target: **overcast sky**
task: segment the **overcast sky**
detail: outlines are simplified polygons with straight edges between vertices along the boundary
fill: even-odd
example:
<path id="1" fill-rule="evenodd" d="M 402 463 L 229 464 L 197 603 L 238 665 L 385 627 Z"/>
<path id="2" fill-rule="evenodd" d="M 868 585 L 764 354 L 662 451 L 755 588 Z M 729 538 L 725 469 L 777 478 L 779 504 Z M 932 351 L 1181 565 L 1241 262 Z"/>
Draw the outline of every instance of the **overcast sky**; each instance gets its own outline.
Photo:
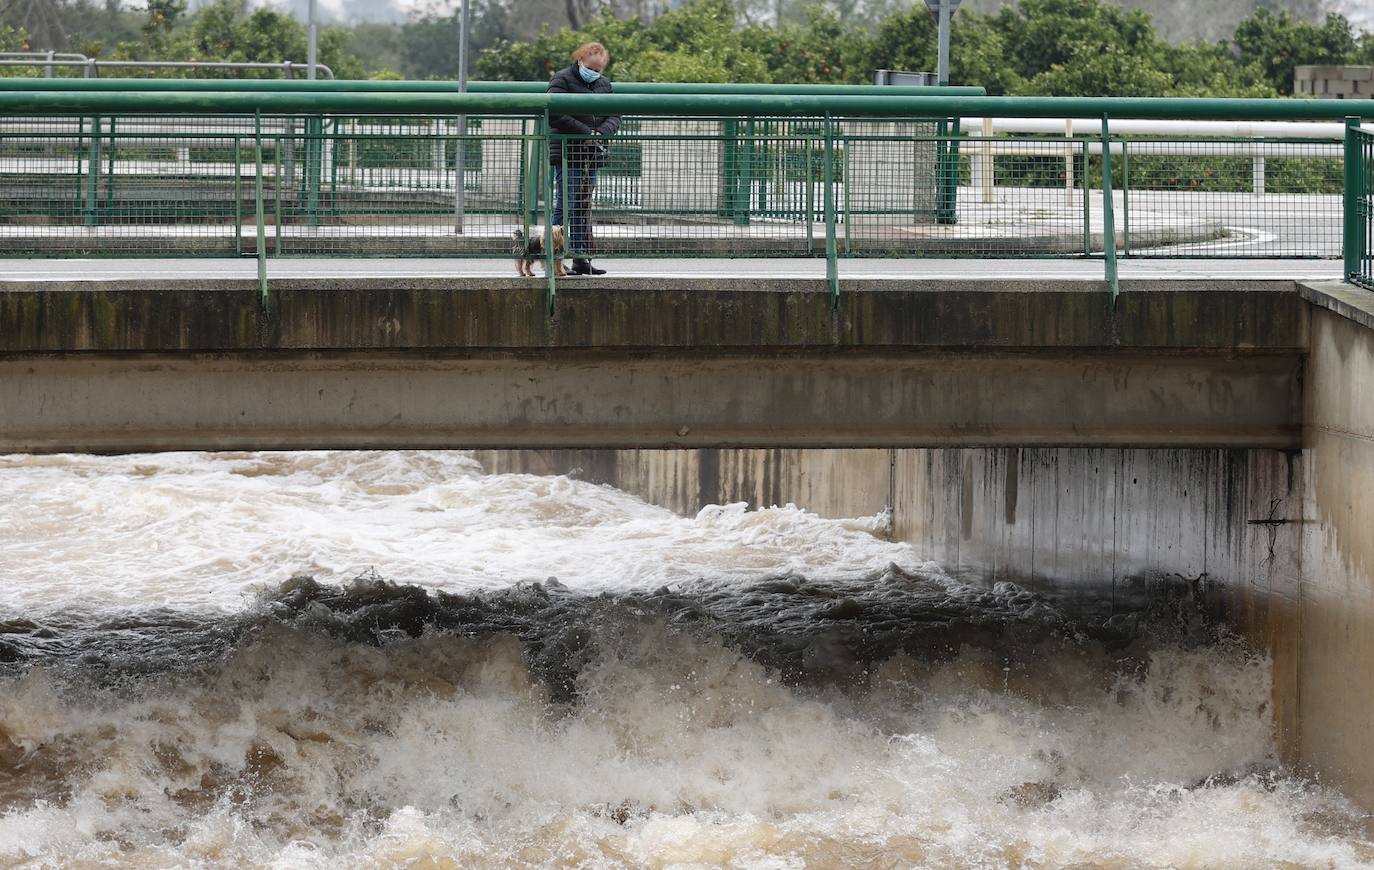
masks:
<path id="1" fill-rule="evenodd" d="M 344 19 L 350 21 L 370 20 L 375 21 L 400 20 L 422 9 L 433 8 L 445 13 L 458 5 L 459 0 L 317 0 L 323 18 Z M 1374 30 L 1374 3 L 1369 0 L 1327 0 L 1327 7 L 1344 14 L 1357 29 Z M 308 0 L 249 0 L 255 5 L 273 5 L 279 8 L 299 10 L 298 15 L 304 19 Z M 190 5 L 193 9 L 209 0 L 192 0 Z M 133 2 L 130 6 L 141 6 L 142 2 Z"/>
<path id="2" fill-rule="evenodd" d="M 354 22 L 362 20 L 380 21 L 404 19 L 409 15 L 424 9 L 437 7 L 443 13 L 457 6 L 458 0 L 317 0 L 322 19 L 343 18 Z M 300 17 L 304 18 L 308 0 L 249 0 L 252 6 L 270 5 L 278 8 L 297 10 Z M 192 11 L 210 0 L 192 0 L 189 5 Z M 128 4 L 142 6 L 141 2 Z"/>

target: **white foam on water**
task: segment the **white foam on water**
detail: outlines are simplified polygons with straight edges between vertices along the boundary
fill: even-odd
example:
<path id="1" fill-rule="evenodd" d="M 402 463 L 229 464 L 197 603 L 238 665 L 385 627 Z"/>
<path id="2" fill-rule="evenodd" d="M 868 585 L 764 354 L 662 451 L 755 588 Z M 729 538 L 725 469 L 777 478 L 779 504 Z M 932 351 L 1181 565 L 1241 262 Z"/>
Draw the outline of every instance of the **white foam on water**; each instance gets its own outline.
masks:
<path id="1" fill-rule="evenodd" d="M 893 563 L 917 570 L 910 548 L 881 541 L 871 533 L 883 520 L 877 517 L 844 522 L 829 521 L 790 506 L 748 512 L 743 504 L 708 508 L 695 518 L 682 518 L 614 489 L 560 477 L 485 474 L 469 456 L 458 452 L 318 452 L 314 453 L 172 454 L 117 456 L 0 456 L 0 577 L 0 606 L 28 614 L 122 604 L 237 610 L 251 594 L 299 573 L 336 581 L 373 569 L 384 576 L 451 592 L 498 587 L 555 576 L 579 590 L 646 588 L 692 579 L 735 580 L 793 572 L 816 578 L 870 573 Z"/>
<path id="2" fill-rule="evenodd" d="M 25 758 L 28 775 L 0 778 L 0 861 L 101 862 L 137 867 L 195 861 L 292 867 L 379 866 L 628 866 L 1213 867 L 1371 867 L 1371 847 L 1350 832 L 1356 815 L 1339 797 L 1292 778 L 1255 772 L 1273 766 L 1269 728 L 1261 712 L 1269 687 L 1266 663 L 1235 649 L 1160 652 L 1142 677 L 1119 678 L 1107 688 L 1053 662 L 1029 669 L 1008 685 L 976 650 L 937 665 L 892 659 L 856 691 L 798 690 L 724 647 L 648 622 L 623 633 L 622 642 L 583 671 L 577 705 L 553 705 L 527 670 L 520 645 L 507 636 L 466 639 L 436 635 L 375 648 L 354 646 L 280 625 L 205 671 L 168 680 L 154 690 L 62 698 L 40 671 L 13 682 L 0 703 L 0 759 Z"/>
<path id="3" fill-rule="evenodd" d="M 312 623 L 264 619 L 214 661 L 101 683 L 41 661 L 0 673 L 0 866 L 533 867 L 1374 868 L 1361 814 L 1339 795 L 1281 770 L 1274 753 L 1269 662 L 1234 643 L 1156 648 L 1134 669 L 1093 645 L 1058 639 L 1014 663 L 976 646 L 936 660 L 896 653 L 861 674 L 793 684 L 707 630 L 691 631 L 611 598 L 577 667 L 573 699 L 556 697 L 517 638 L 501 632 L 465 637 L 434 631 L 372 646 L 331 636 Z M 749 512 L 736 505 L 681 519 L 622 493 L 563 478 L 485 475 L 461 454 L 314 454 L 0 458 L 0 617 L 134 611 L 158 606 L 225 615 L 245 608 L 245 596 L 304 570 L 335 581 L 372 566 L 390 578 L 457 592 L 555 576 L 577 591 L 629 590 L 688 580 L 727 586 L 783 573 L 851 580 L 893 564 L 933 573 L 904 547 L 874 537 L 883 520 L 827 521 L 793 508 Z"/>

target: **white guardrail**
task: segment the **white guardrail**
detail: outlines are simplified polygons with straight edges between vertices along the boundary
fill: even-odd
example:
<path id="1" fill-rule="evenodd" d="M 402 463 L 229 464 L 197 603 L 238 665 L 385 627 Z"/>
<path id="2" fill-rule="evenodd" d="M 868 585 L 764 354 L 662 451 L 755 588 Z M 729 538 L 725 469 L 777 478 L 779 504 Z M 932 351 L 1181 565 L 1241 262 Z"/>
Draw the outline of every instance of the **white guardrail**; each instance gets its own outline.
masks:
<path id="1" fill-rule="evenodd" d="M 1149 155 L 1242 157 L 1252 159 L 1252 187 L 1255 194 L 1265 193 L 1265 158 L 1343 158 L 1344 124 L 1328 122 L 1260 122 L 1141 120 L 1112 119 L 1107 127 L 1111 136 L 1147 136 L 1174 137 L 1170 139 L 1130 141 L 1130 154 Z M 1101 139 L 1068 141 L 1076 135 L 1102 137 L 1101 119 L 1034 119 L 978 117 L 961 119 L 961 128 L 976 138 L 960 147 L 971 158 L 972 186 L 980 191 L 983 202 L 995 200 L 995 156 L 1063 156 L 1065 160 L 1065 190 L 1071 198 L 1074 185 L 1074 156 L 1084 152 L 1099 156 L 1104 148 Z M 1019 134 L 1063 136 L 1063 140 L 1038 143 L 1033 139 L 1009 139 L 1004 143 L 993 140 L 999 134 Z M 1114 156 L 1124 153 L 1127 144 L 1113 141 L 1109 150 Z M 1249 141 L 1186 141 L 1192 139 L 1243 139 Z"/>

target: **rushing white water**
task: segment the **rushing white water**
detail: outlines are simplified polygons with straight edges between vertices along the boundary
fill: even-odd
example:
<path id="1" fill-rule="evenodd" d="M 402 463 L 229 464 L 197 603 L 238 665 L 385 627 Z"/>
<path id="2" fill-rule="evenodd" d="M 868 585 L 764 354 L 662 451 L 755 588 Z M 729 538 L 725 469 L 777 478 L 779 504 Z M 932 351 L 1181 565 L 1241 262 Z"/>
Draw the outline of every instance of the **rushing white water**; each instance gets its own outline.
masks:
<path id="1" fill-rule="evenodd" d="M 837 524 L 791 508 L 749 513 L 741 505 L 709 509 L 694 519 L 683 519 L 608 487 L 591 486 L 562 477 L 482 474 L 478 464 L 460 453 L 330 453 L 170 454 L 116 457 L 0 457 L 0 475 L 8 497 L 0 505 L 0 528 L 7 531 L 0 569 L 8 581 L 0 592 L 0 604 L 23 611 L 118 605 L 238 609 L 248 594 L 303 571 L 322 581 L 345 579 L 371 568 L 387 577 L 452 591 L 492 588 L 554 576 L 580 590 L 625 589 L 701 578 L 728 581 L 797 571 L 818 578 L 856 576 L 894 563 L 918 568 L 907 549 L 875 539 L 876 518 Z"/>
<path id="2" fill-rule="evenodd" d="M 1009 585 L 986 591 L 958 583 L 879 536 L 883 517 L 830 522 L 791 507 L 754 511 L 727 505 L 683 519 L 614 490 L 563 478 L 485 474 L 463 454 L 424 452 L 0 458 L 0 671 L 0 866 L 813 867 L 1374 867 L 1361 815 L 1339 795 L 1282 770 L 1274 757 L 1268 663 L 1226 637 L 1177 630 L 1187 620 L 1165 619 L 1159 635 L 1122 636 Z"/>

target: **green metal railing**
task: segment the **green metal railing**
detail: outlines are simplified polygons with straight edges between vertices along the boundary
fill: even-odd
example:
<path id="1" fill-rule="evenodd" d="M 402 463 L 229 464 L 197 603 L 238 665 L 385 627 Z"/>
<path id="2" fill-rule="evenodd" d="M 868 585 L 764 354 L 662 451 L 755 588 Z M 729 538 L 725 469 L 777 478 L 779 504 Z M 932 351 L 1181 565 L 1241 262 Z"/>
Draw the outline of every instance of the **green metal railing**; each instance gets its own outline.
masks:
<path id="1" fill-rule="evenodd" d="M 1347 118 L 1347 132 L 1345 146 L 1344 221 L 1344 274 L 1349 282 L 1374 290 L 1374 131 L 1361 129 L 1358 118 Z"/>
<path id="2" fill-rule="evenodd" d="M 402 93 L 454 94 L 459 90 L 454 81 L 377 80 L 201 79 L 72 79 L 0 78 L 0 91 L 27 92 L 207 92 L 278 93 Z M 707 83 L 657 83 L 619 82 L 614 85 L 617 94 L 735 95 L 756 96 L 818 96 L 825 97 L 862 95 L 886 97 L 903 96 L 977 96 L 985 94 L 985 88 L 965 86 L 899 86 Z M 544 94 L 548 84 L 542 81 L 469 81 L 467 91 L 474 94 Z"/>
<path id="3" fill-rule="evenodd" d="M 344 90 L 268 80 L 237 89 L 207 90 L 208 82 L 178 81 L 176 88 L 110 89 L 0 86 L 0 249 L 11 255 L 105 256 L 138 254 L 256 256 L 265 302 L 268 256 L 433 255 L 525 259 L 533 237 L 554 241 L 547 216 L 555 188 L 548 158 L 580 143 L 549 130 L 554 114 L 622 114 L 626 122 L 598 166 L 588 202 L 596 226 L 584 251 L 569 232 L 562 252 L 546 244 L 541 256 L 550 267 L 558 256 L 824 256 L 835 303 L 840 257 L 995 256 L 1089 256 L 1103 259 L 1105 284 L 1114 294 L 1119 256 L 1327 256 L 1352 255 L 1352 215 L 1362 215 L 1368 252 L 1368 197 L 1352 199 L 1350 143 L 1366 135 L 1352 127 L 1344 153 L 1336 144 L 1116 137 L 1111 118 L 1322 120 L 1374 114 L 1371 101 L 994 98 L 962 93 L 866 89 L 844 94 L 791 85 L 763 93 L 680 93 L 685 85 L 611 95 L 548 95 L 534 90 L 538 83 L 498 83 L 510 89 L 460 95 L 440 88 Z M 980 117 L 1102 117 L 1092 135 L 979 137 L 958 129 L 957 118 Z M 1270 192 L 1251 187 L 1251 146 L 1272 152 Z M 1242 238 L 1235 227 L 1262 229 Z"/>

